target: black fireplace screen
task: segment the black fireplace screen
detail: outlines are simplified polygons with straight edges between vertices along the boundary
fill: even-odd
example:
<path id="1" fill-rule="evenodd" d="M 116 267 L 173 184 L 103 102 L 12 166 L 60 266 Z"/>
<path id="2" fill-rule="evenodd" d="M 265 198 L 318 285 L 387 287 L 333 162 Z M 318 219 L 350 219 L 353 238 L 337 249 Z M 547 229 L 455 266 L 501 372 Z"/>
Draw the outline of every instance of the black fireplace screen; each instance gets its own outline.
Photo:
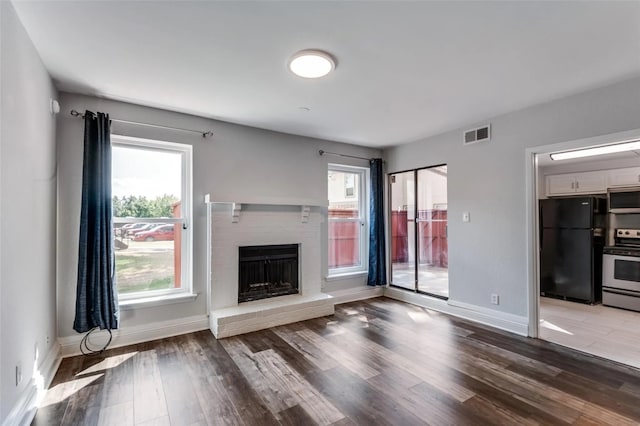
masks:
<path id="1" fill-rule="evenodd" d="M 239 289 L 238 302 L 244 302 L 285 295 L 298 294 L 298 244 L 292 244 L 281 245 L 253 246 L 239 247 Z"/>

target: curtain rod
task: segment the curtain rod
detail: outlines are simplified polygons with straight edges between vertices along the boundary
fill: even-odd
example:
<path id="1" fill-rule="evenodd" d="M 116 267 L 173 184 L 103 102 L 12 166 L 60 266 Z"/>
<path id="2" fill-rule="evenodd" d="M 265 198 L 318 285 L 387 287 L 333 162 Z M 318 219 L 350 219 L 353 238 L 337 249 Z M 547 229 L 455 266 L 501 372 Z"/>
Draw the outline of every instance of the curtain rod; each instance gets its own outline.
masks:
<path id="1" fill-rule="evenodd" d="M 111 121 L 120 123 L 137 125 L 151 127 L 155 128 L 175 130 L 180 131 L 200 134 L 203 138 L 212 137 L 214 132 L 210 131 L 203 132 L 199 130 L 194 130 L 167 126 L 131 121 L 112 118 Z M 77 117 L 84 118 L 84 114 L 83 114 L 73 109 L 70 111 L 70 115 Z"/>
<path id="2" fill-rule="evenodd" d="M 332 155 L 346 157 L 365 160 L 370 161 L 374 159 L 372 158 L 368 158 L 350 155 L 337 153 L 325 151 L 323 150 L 319 150 L 318 152 L 320 156 L 325 155 L 323 154 Z"/>

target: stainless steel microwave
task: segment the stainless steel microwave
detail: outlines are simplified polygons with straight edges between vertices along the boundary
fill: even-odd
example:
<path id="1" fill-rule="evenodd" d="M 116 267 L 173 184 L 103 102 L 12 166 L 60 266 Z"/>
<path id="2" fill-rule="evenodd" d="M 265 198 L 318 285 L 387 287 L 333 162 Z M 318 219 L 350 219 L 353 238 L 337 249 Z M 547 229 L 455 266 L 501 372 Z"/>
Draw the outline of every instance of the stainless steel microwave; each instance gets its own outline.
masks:
<path id="1" fill-rule="evenodd" d="M 640 213 L 640 187 L 635 188 L 611 189 L 608 194 L 608 205 L 610 213 Z"/>

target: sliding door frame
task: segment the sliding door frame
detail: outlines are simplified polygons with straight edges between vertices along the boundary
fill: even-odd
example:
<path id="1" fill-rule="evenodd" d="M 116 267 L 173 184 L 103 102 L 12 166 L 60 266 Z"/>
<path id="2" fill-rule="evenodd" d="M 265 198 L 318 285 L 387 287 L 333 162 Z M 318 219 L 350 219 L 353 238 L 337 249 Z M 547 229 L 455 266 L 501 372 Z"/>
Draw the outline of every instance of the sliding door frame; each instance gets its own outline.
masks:
<path id="1" fill-rule="evenodd" d="M 419 290 L 419 275 L 418 271 L 419 265 L 419 253 L 420 248 L 418 234 L 418 171 L 431 169 L 448 165 L 444 163 L 435 165 L 413 169 L 403 170 L 390 173 L 387 174 L 388 188 L 388 202 L 387 209 L 389 221 L 389 237 L 390 243 L 389 252 L 389 264 L 390 274 L 389 286 L 400 289 L 426 295 L 443 300 L 448 300 L 448 297 Z M 392 201 L 393 194 L 392 189 L 392 175 L 402 174 L 412 172 L 414 181 L 414 202 L 413 211 L 414 217 L 413 221 L 414 237 L 414 290 L 399 285 L 393 284 L 393 256 Z M 447 233 L 447 243 L 448 241 L 448 231 Z"/>

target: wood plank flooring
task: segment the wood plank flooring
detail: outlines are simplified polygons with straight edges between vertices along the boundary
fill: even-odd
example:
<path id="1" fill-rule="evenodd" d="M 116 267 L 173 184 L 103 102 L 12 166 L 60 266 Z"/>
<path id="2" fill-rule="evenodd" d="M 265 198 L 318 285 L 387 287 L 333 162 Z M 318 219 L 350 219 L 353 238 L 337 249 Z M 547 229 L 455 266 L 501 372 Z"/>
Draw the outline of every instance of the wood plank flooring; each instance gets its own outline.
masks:
<path id="1" fill-rule="evenodd" d="M 640 425 L 640 370 L 593 357 L 543 341 L 528 339 L 383 297 L 336 306 L 335 315 L 220 340 L 205 331 L 107 351 L 99 356 L 66 358 L 62 364 L 32 424 L 37 425 L 473 425 L 535 425 L 539 424 L 614 425 Z"/>

